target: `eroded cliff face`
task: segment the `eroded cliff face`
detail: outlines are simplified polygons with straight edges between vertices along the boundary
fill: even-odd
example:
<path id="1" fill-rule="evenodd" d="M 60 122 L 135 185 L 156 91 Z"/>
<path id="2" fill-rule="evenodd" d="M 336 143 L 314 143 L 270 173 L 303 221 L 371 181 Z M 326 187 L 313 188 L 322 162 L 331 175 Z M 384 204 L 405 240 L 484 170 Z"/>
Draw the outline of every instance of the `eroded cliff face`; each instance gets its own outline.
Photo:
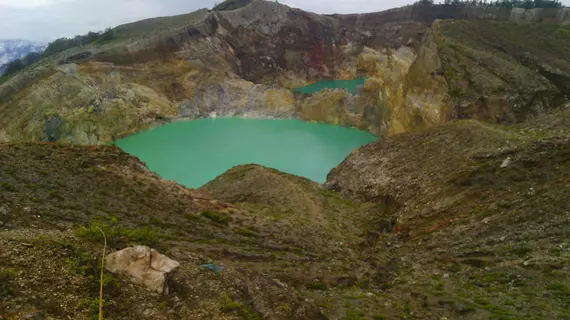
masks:
<path id="1" fill-rule="evenodd" d="M 472 118 L 500 122 L 516 122 L 564 103 L 570 82 L 570 65 L 567 61 L 570 28 L 562 26 L 569 22 L 566 10 L 505 10 L 497 8 L 471 8 L 410 6 L 373 14 L 321 16 L 271 2 L 254 1 L 236 10 L 214 11 L 201 10 L 187 15 L 152 19 L 117 27 L 115 31 L 117 39 L 104 45 L 75 48 L 44 60 L 0 86 L 0 139 L 4 141 L 67 141 L 83 144 L 97 144 L 137 132 L 167 121 L 217 116 L 236 116 L 266 118 L 295 118 L 357 127 L 381 135 L 390 135 L 440 124 L 456 118 Z M 364 87 L 354 95 L 340 89 L 326 90 L 310 95 L 294 94 L 289 89 L 323 79 L 352 79 L 358 76 L 367 77 Z M 526 40 L 530 32 L 535 40 Z"/>

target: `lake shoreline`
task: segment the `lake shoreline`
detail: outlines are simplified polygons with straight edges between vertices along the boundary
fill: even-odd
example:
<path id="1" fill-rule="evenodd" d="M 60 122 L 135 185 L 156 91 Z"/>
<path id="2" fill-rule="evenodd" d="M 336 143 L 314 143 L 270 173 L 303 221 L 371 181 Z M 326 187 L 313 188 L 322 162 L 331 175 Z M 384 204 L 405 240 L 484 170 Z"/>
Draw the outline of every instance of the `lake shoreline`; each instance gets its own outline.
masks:
<path id="1" fill-rule="evenodd" d="M 247 164 L 257 164 L 307 178 L 323 184 L 329 171 L 343 160 L 355 149 L 363 145 L 378 140 L 376 136 L 358 129 L 314 122 L 307 122 L 295 119 L 264 119 L 225 117 L 210 118 L 176 121 L 117 140 L 114 144 L 130 154 L 138 157 L 147 164 L 149 168 L 165 179 L 172 180 L 191 188 L 197 188 L 235 166 Z"/>

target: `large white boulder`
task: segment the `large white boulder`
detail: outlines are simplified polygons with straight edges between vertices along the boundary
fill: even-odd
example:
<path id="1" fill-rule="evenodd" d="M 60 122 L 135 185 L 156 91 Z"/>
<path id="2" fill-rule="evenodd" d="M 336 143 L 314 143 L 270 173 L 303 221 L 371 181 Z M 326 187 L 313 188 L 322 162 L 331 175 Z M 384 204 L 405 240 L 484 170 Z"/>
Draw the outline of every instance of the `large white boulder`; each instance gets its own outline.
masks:
<path id="1" fill-rule="evenodd" d="M 179 266 L 181 264 L 160 253 L 154 249 L 144 246 L 134 246 L 109 254 L 106 259 L 106 269 L 115 274 L 129 276 L 134 283 L 140 284 L 145 286 L 150 290 L 160 293 L 168 294 L 168 289 L 166 279 L 167 274 Z"/>

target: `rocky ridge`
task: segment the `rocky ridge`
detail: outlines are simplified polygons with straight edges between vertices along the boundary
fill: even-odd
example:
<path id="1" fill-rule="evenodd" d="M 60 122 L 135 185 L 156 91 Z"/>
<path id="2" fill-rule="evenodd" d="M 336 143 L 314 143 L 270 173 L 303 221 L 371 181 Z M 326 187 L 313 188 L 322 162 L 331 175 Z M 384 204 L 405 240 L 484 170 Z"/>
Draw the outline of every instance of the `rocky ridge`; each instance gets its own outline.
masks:
<path id="1" fill-rule="evenodd" d="M 116 39 L 106 44 L 77 47 L 39 62 L 0 86 L 0 111 L 5 115 L 0 122 L 0 138 L 5 141 L 64 141 L 83 144 L 96 144 L 134 133 L 167 121 L 216 116 L 290 118 L 339 124 L 368 130 L 379 135 L 389 135 L 440 124 L 459 118 L 473 118 L 505 123 L 520 121 L 566 103 L 568 71 L 567 59 L 568 27 L 567 9 L 541 9 L 529 10 L 488 7 L 424 6 L 419 5 L 362 15 L 317 15 L 275 3 L 258 0 L 244 3 L 233 10 L 213 11 L 203 10 L 180 16 L 150 19 L 114 28 Z M 325 90 L 313 95 L 293 94 L 289 89 L 322 79 L 350 79 L 363 75 L 368 79 L 360 93 L 353 95 L 343 90 Z"/>

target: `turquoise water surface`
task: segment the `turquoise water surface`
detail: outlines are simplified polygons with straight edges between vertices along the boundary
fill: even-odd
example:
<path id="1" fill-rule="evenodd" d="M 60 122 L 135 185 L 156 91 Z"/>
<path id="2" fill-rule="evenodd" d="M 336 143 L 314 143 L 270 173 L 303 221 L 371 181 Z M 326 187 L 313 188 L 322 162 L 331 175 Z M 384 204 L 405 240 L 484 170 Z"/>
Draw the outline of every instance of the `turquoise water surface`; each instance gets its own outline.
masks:
<path id="1" fill-rule="evenodd" d="M 322 80 L 312 84 L 305 86 L 293 89 L 293 91 L 308 94 L 310 94 L 326 89 L 342 88 L 346 89 L 351 93 L 355 93 L 358 86 L 363 86 L 365 82 L 365 78 L 361 77 L 353 80 Z"/>
<path id="2" fill-rule="evenodd" d="M 258 164 L 308 178 L 319 183 L 325 182 L 328 172 L 343 161 L 355 148 L 376 140 L 376 136 L 356 129 L 294 120 L 262 120 L 231 118 L 221 118 L 177 122 L 165 125 L 156 129 L 145 131 L 117 141 L 117 145 L 127 152 L 138 157 L 163 178 L 176 181 L 188 187 L 197 188 L 212 180 L 234 166 L 245 164 Z"/>

